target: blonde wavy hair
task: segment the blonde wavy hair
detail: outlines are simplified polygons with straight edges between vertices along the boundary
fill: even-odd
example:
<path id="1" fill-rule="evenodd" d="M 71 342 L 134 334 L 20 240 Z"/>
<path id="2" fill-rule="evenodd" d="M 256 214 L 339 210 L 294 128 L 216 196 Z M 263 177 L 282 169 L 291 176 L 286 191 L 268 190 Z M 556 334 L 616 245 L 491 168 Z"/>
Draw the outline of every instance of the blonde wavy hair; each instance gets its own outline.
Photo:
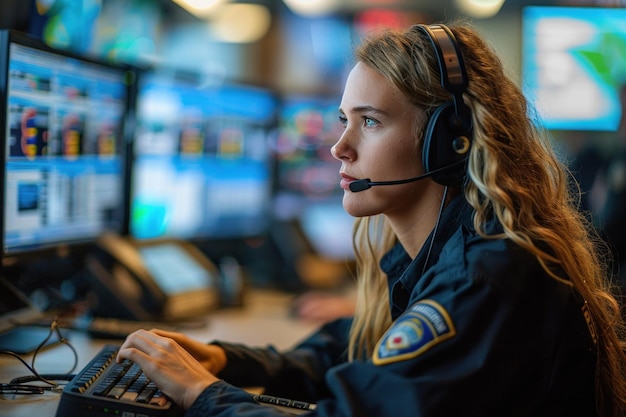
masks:
<path id="1" fill-rule="evenodd" d="M 575 288 L 586 301 L 590 319 L 598 341 L 597 384 L 598 406 L 602 416 L 624 415 L 626 408 L 626 362 L 623 324 L 618 303 L 612 293 L 603 246 L 585 216 L 577 209 L 578 195 L 572 191 L 569 172 L 556 156 L 547 135 L 537 128 L 531 117 L 532 113 L 521 90 L 505 73 L 502 63 L 488 43 L 467 22 L 457 21 L 447 25 L 454 33 L 464 58 L 469 84 L 463 99 L 473 112 L 474 136 L 468 162 L 468 180 L 462 191 L 475 212 L 473 220 L 476 231 L 484 237 L 492 239 L 510 239 L 533 254 L 551 277 Z M 375 69 L 385 76 L 413 103 L 426 109 L 427 114 L 443 103 L 450 100 L 450 94 L 441 86 L 437 59 L 430 41 L 420 32 L 413 28 L 403 32 L 390 30 L 372 34 L 359 45 L 356 51 L 357 60 Z M 370 357 L 377 342 L 391 323 L 387 279 L 379 266 L 380 258 L 396 243 L 396 236 L 381 215 L 356 220 L 354 230 L 354 246 L 357 264 L 357 304 L 350 336 L 350 359 Z M 487 235 L 484 226 L 495 215 L 505 231 L 499 235 Z M 555 275 L 560 269 L 566 276 Z"/>

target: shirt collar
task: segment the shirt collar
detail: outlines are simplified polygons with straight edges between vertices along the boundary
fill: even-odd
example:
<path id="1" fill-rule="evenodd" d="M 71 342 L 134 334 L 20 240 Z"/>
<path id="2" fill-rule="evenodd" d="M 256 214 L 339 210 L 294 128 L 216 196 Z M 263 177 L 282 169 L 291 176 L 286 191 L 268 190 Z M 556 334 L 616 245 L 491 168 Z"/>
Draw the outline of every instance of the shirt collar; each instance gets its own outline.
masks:
<path id="1" fill-rule="evenodd" d="M 398 243 L 382 257 L 380 264 L 382 271 L 386 273 L 388 278 L 389 291 L 392 308 L 392 315 L 394 319 L 405 309 L 410 297 L 410 291 L 421 277 L 423 272 L 438 261 L 440 253 L 444 245 L 461 225 L 473 229 L 472 222 L 472 216 L 473 210 L 462 194 L 455 196 L 442 213 L 436 233 L 432 231 L 415 259 L 411 259 L 400 243 Z"/>

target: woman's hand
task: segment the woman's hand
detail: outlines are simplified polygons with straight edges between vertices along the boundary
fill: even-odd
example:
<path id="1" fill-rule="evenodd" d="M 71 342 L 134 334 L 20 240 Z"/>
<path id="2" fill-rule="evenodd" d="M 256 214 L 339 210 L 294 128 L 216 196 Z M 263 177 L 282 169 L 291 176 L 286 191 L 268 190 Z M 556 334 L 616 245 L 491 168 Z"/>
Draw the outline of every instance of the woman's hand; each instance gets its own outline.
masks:
<path id="1" fill-rule="evenodd" d="M 172 339 L 189 353 L 211 373 L 215 375 L 222 371 L 225 367 L 227 362 L 227 357 L 225 351 L 220 346 L 214 345 L 209 345 L 191 338 L 181 333 L 166 331 L 158 329 L 155 329 L 151 331 L 158 335 Z"/>
<path id="2" fill-rule="evenodd" d="M 118 362 L 127 359 L 134 361 L 141 367 L 143 371 L 157 386 L 161 390 L 180 406 L 185 409 L 189 408 L 205 388 L 219 380 L 190 353 L 173 339 L 158 334 L 154 331 L 139 330 L 129 335 L 120 348 L 117 358 Z"/>

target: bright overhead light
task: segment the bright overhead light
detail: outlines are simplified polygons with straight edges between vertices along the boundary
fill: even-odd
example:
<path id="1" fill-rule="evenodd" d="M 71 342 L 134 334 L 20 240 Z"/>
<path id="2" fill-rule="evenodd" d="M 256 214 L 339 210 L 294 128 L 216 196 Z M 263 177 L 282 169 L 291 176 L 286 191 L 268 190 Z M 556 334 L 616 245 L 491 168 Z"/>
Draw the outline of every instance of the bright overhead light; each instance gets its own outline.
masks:
<path id="1" fill-rule="evenodd" d="M 468 16 L 478 18 L 487 18 L 495 16 L 499 11 L 504 3 L 505 0 L 455 0 L 456 4 L 460 10 L 468 15 Z"/>
<path id="2" fill-rule="evenodd" d="M 268 9 L 264 5 L 252 4 L 235 3 L 233 4 L 224 4 L 216 11 L 211 20 L 211 27 L 216 37 L 221 41 L 235 43 L 249 43 L 257 41 L 263 37 L 269 30 L 271 23 L 271 15 Z"/>
<path id="3" fill-rule="evenodd" d="M 337 9 L 341 0 L 283 0 L 286 5 L 295 13 L 297 14 L 310 16 L 327 14 Z"/>
<path id="4" fill-rule="evenodd" d="M 182 7 L 189 12 L 199 17 L 206 17 L 210 15 L 216 11 L 218 6 L 226 0 L 172 0 L 176 3 Z"/>

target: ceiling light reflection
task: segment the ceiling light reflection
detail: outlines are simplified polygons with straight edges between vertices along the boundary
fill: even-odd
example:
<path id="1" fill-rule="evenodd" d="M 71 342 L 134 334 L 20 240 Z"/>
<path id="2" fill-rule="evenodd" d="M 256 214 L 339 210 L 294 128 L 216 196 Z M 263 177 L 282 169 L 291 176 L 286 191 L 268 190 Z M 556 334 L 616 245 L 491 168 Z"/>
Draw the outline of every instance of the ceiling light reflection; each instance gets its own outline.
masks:
<path id="1" fill-rule="evenodd" d="M 339 6 L 340 0 L 283 0 L 287 7 L 297 14 L 310 16 L 327 14 L 336 10 Z"/>
<path id="2" fill-rule="evenodd" d="M 192 14 L 199 17 L 207 17 L 216 11 L 218 6 L 226 0 L 172 0 L 176 3 Z"/>
<path id="3" fill-rule="evenodd" d="M 495 16 L 500 10 L 503 5 L 505 0 L 455 0 L 457 7 L 468 16 L 476 18 L 489 18 Z"/>
<path id="4" fill-rule="evenodd" d="M 269 30 L 271 23 L 271 15 L 268 9 L 264 5 L 236 3 L 222 5 L 215 13 L 211 21 L 211 27 L 213 32 L 217 39 L 224 42 L 237 43 L 251 43 L 260 40 Z"/>

